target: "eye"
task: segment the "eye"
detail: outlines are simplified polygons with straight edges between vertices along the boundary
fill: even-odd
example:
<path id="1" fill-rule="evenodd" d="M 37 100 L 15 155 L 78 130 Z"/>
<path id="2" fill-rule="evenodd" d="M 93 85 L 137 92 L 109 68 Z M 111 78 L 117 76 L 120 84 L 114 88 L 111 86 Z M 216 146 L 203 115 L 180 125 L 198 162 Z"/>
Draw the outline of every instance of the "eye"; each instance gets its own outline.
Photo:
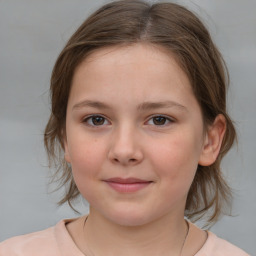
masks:
<path id="1" fill-rule="evenodd" d="M 149 121 L 147 122 L 149 125 L 164 126 L 174 121 L 170 118 L 164 116 L 158 115 L 160 116 L 155 116 L 149 119 Z"/>
<path id="2" fill-rule="evenodd" d="M 88 124 L 90 126 L 101 126 L 110 124 L 108 120 L 104 117 L 99 115 L 92 115 L 94 116 L 90 116 L 84 119 L 83 122 L 84 123 Z"/>

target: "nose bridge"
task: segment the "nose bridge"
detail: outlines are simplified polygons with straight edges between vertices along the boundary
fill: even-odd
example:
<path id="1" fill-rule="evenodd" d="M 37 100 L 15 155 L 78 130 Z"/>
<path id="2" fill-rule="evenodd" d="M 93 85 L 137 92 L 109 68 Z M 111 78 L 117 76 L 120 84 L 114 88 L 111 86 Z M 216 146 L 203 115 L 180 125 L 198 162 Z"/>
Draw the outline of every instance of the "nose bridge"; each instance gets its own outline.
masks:
<path id="1" fill-rule="evenodd" d="M 109 155 L 111 160 L 125 165 L 139 163 L 142 159 L 143 158 L 142 151 L 139 140 L 139 133 L 138 128 L 134 125 L 128 122 L 124 122 L 118 126 L 114 129 L 111 144 Z"/>

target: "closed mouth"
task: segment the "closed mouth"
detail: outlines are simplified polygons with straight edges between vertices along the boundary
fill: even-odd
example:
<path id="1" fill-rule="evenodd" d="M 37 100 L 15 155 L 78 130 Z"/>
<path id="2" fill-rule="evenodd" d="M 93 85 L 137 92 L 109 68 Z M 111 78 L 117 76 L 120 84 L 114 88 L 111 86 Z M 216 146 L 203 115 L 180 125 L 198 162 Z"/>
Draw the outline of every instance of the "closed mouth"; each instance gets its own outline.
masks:
<path id="1" fill-rule="evenodd" d="M 112 188 L 116 191 L 122 193 L 133 193 L 138 191 L 146 187 L 152 183 L 152 181 L 144 180 L 136 178 L 123 178 L 115 177 L 117 178 L 112 178 L 105 180 L 104 181 Z"/>

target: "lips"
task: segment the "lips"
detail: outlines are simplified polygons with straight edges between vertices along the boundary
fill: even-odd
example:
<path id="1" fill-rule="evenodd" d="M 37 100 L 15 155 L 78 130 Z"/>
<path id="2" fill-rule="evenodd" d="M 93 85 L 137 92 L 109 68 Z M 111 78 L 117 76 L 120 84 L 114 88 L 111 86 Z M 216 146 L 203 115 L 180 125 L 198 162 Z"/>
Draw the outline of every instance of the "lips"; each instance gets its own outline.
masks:
<path id="1" fill-rule="evenodd" d="M 143 180 L 136 178 L 125 178 L 114 177 L 116 178 L 112 178 L 105 180 L 104 180 L 111 188 L 118 192 L 123 193 L 133 193 L 143 189 L 149 186 L 152 182 L 152 181 Z"/>

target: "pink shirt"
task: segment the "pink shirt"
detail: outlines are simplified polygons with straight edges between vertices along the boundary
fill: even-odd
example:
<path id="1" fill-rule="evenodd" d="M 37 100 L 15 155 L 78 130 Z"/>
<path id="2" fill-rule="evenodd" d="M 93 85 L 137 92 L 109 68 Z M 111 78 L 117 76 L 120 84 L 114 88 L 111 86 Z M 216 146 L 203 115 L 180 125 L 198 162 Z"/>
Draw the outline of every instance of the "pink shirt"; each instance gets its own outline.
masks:
<path id="1" fill-rule="evenodd" d="M 62 220 L 55 226 L 42 231 L 37 232 L 21 236 L 14 237 L 5 241 L 0 244 L 0 256 L 72 256 L 85 256 L 78 248 L 72 239 L 67 230 L 65 225 L 69 220 Z M 249 256 L 249 255 L 237 247 L 222 239 L 217 237 L 214 233 L 208 232 L 208 238 L 206 242 L 202 248 L 197 252 L 195 256 Z M 194 225 L 190 223 L 190 225 Z"/>

